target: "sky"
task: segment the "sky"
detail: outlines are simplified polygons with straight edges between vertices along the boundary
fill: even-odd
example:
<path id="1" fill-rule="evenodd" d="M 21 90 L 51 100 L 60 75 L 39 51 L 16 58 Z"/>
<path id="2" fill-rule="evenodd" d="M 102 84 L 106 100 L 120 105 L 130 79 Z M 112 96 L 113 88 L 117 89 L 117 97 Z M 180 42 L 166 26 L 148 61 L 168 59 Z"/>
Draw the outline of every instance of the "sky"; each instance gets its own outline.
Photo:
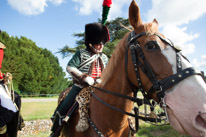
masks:
<path id="1" fill-rule="evenodd" d="M 38 47 L 45 48 L 49 50 L 57 57 L 62 68 L 66 73 L 66 65 L 70 58 L 62 58 L 61 54 L 57 53 L 60 49 L 67 45 L 71 47 L 76 47 L 75 43 L 77 39 L 72 35 L 76 33 L 84 32 L 85 24 L 95 22 L 101 19 L 103 0 L 0 0 L 0 29 L 7 32 L 10 36 L 19 37 L 23 36 L 35 42 Z M 205 9 L 206 0 L 135 0 L 140 8 L 140 12 L 143 22 L 151 22 L 155 17 L 159 24 L 160 32 L 164 34 L 168 38 L 173 41 L 173 43 L 181 48 L 183 53 L 197 69 L 206 72 L 206 7 Z M 128 10 L 131 0 L 113 0 L 109 14 L 108 20 L 112 20 L 118 17 L 128 18 Z"/>

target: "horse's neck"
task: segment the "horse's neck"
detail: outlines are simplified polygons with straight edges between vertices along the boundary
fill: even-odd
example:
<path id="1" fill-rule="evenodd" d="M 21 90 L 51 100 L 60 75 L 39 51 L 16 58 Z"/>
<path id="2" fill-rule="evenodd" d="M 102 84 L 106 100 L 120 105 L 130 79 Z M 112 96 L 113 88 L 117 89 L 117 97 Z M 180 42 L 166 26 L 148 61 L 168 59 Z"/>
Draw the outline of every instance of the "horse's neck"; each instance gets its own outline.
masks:
<path id="1" fill-rule="evenodd" d="M 102 130 L 108 133 L 111 132 L 108 130 L 117 130 L 126 124 L 127 126 L 127 119 L 128 117 L 117 111 L 110 108 L 109 108 L 95 99 L 93 97 L 91 101 L 93 103 L 93 107 L 96 109 L 90 114 L 94 117 L 94 123 L 97 123 L 99 127 L 103 127 L 103 129 Z M 113 70 L 116 70 L 110 73 L 112 73 L 112 77 L 109 78 L 104 84 L 105 85 L 100 85 L 100 88 L 108 90 L 114 92 L 129 96 L 133 95 L 132 94 L 129 89 L 125 75 L 124 70 L 120 69 L 124 67 L 122 62 L 118 67 Z M 95 94 L 100 98 L 106 103 L 125 111 L 130 112 L 132 108 L 133 104 L 131 101 L 124 99 L 120 97 L 114 96 L 97 90 L 96 89 Z"/>

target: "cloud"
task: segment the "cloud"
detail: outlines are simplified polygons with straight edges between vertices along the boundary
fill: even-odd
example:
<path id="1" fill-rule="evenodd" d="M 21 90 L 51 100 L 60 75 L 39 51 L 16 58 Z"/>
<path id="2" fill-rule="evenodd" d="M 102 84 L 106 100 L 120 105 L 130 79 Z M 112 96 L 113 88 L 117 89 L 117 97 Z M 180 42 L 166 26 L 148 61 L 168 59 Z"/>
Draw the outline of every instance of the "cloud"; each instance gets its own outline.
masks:
<path id="1" fill-rule="evenodd" d="M 183 54 L 187 55 L 192 53 L 195 52 L 195 45 L 192 43 L 191 42 L 192 40 L 197 38 L 198 36 L 199 38 L 199 34 L 197 33 L 193 34 L 192 31 L 190 34 L 186 33 L 187 27 L 185 27 L 181 28 L 174 25 L 167 25 L 162 28 L 162 33 L 168 38 L 176 45 L 180 47 L 182 50 Z"/>
<path id="2" fill-rule="evenodd" d="M 63 0 L 48 0 L 55 5 L 59 5 L 63 3 L 65 1 Z"/>
<path id="3" fill-rule="evenodd" d="M 26 15 L 36 15 L 40 14 L 44 12 L 46 7 L 48 6 L 47 3 L 50 2 L 55 5 L 59 5 L 64 2 L 62 1 L 64 0 L 8 0 L 9 6 L 10 4 L 12 8 L 16 10 L 20 13 Z"/>
<path id="4" fill-rule="evenodd" d="M 102 6 L 103 0 L 71 0 L 76 3 L 75 10 L 79 12 L 79 14 L 84 15 L 89 15 L 93 13 L 94 12 L 99 13 L 101 17 L 102 11 Z M 110 11 L 108 17 L 109 21 L 110 19 L 114 19 L 118 17 L 123 17 L 128 18 L 128 10 L 127 12 L 123 11 L 124 6 L 125 7 L 129 7 L 130 2 L 127 0 L 112 0 L 112 3 Z M 140 1 L 142 0 L 136 0 L 136 2 L 141 3 Z"/>
<path id="5" fill-rule="evenodd" d="M 111 19 L 116 19 L 114 18 L 121 17 L 128 18 L 128 9 L 126 12 L 122 9 L 125 7 L 129 7 L 130 3 L 130 1 L 126 0 L 113 0 L 112 7 L 110 13 L 108 17 L 109 21 Z"/>
<path id="6" fill-rule="evenodd" d="M 154 17 L 155 18 L 159 21 L 162 26 L 169 24 L 176 25 L 188 24 L 191 21 L 198 19 L 206 13 L 206 10 L 205 6 L 206 4 L 206 0 L 152 0 L 153 5 L 152 8 L 153 9 L 150 9 L 147 15 L 149 20 L 151 21 Z"/>
<path id="7" fill-rule="evenodd" d="M 102 0 L 71 0 L 76 3 L 77 3 L 75 7 L 75 8 L 79 13 L 81 15 L 89 15 L 93 13 L 91 12 L 100 12 L 102 10 L 101 7 L 103 5 L 99 4 L 102 3 Z"/>
<path id="8" fill-rule="evenodd" d="M 201 58 L 201 60 L 195 59 L 192 61 L 192 63 L 197 69 L 202 70 L 206 70 L 206 55 L 202 55 Z"/>

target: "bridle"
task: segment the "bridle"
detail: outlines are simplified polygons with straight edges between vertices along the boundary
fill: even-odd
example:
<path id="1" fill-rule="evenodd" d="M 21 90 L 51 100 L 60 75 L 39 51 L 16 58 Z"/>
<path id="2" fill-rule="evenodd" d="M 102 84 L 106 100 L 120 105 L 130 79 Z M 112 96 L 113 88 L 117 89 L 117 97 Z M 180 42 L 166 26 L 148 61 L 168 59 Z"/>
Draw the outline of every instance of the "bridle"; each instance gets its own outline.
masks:
<path id="1" fill-rule="evenodd" d="M 137 39 L 148 34 L 145 32 L 140 33 L 136 35 L 135 36 L 135 31 L 131 32 L 129 37 L 128 40 L 128 44 L 127 48 L 130 48 L 132 60 L 134 67 L 135 72 L 138 83 L 138 87 L 136 86 L 130 81 L 128 76 L 127 65 L 128 49 L 126 50 L 125 61 L 125 69 L 127 76 L 127 78 L 131 87 L 135 87 L 143 93 L 144 97 L 151 99 L 150 98 L 146 93 L 151 94 L 155 92 L 159 101 L 165 96 L 165 91 L 191 75 L 203 75 L 198 71 L 196 70 L 192 67 L 187 68 L 183 70 L 182 71 L 181 56 L 187 60 L 188 60 L 186 57 L 181 54 L 180 50 L 176 48 L 170 40 L 164 38 L 158 34 L 156 33 L 152 35 L 154 35 L 158 37 L 164 42 L 166 43 L 174 49 L 176 53 L 176 59 L 177 65 L 176 63 L 177 69 L 177 73 L 161 80 L 158 80 L 155 75 L 147 61 L 145 57 L 141 47 L 137 41 Z M 144 91 L 141 80 L 139 71 L 139 67 L 141 69 L 143 73 L 145 73 L 147 77 L 148 77 L 152 84 L 152 86 L 149 90 L 148 92 Z M 156 43 L 159 48 L 158 42 L 154 41 L 155 45 Z M 133 92 L 135 92 L 134 89 Z"/>
<path id="2" fill-rule="evenodd" d="M 163 121 L 168 122 L 168 120 L 165 101 L 164 102 L 165 91 L 178 83 L 188 77 L 194 75 L 201 75 L 201 73 L 192 67 L 182 70 L 181 57 L 187 59 L 183 56 L 178 48 L 176 48 L 170 40 L 164 38 L 158 34 L 156 33 L 152 35 L 154 35 L 160 38 L 160 40 L 166 43 L 174 49 L 176 53 L 177 71 L 177 73 L 175 74 L 160 80 L 157 79 L 149 64 L 146 59 L 142 49 L 140 45 L 137 40 L 138 39 L 143 36 L 147 36 L 147 32 L 142 32 L 136 35 L 134 31 L 129 34 L 127 41 L 127 44 L 128 42 L 125 52 L 125 71 L 126 75 L 129 85 L 133 92 L 133 97 L 128 96 L 113 92 L 100 88 L 94 86 L 90 86 L 92 87 L 106 93 L 123 98 L 128 99 L 136 103 L 137 103 L 138 107 L 134 107 L 134 113 L 127 112 L 109 104 L 108 104 L 96 96 L 94 92 L 91 92 L 92 96 L 94 97 L 103 104 L 112 109 L 118 111 L 122 113 L 136 118 L 135 119 L 136 130 L 133 130 L 133 132 L 137 132 L 139 127 L 139 123 L 138 120 L 140 119 L 147 122 L 160 123 Z M 157 95 L 157 98 L 160 106 L 163 110 L 164 111 L 158 114 L 157 115 L 156 113 L 154 117 L 149 117 L 149 114 L 147 114 L 145 109 L 145 113 L 140 113 L 139 111 L 139 107 L 144 104 L 145 106 L 149 104 L 151 112 L 153 112 L 157 102 L 152 99 L 151 99 L 150 95 L 154 93 L 158 94 Z M 128 71 L 127 67 L 128 63 L 128 52 L 130 50 L 132 61 L 134 68 L 136 77 L 138 84 L 138 86 L 137 86 L 131 82 L 128 75 Z M 148 78 L 151 81 L 152 85 L 150 89 L 146 92 L 143 87 L 140 75 L 140 69 Z M 96 128 L 96 133 L 100 136 L 101 135 L 102 136 L 103 134 L 98 134 L 99 132 L 100 133 L 91 120 L 90 118 L 89 120 L 91 124 L 94 129 Z M 156 46 L 160 47 L 157 41 L 150 41 L 146 44 L 156 44 Z M 142 99 L 137 97 L 137 94 L 139 90 L 142 94 L 144 98 Z M 145 116 L 143 116 L 139 114 L 143 114 Z"/>

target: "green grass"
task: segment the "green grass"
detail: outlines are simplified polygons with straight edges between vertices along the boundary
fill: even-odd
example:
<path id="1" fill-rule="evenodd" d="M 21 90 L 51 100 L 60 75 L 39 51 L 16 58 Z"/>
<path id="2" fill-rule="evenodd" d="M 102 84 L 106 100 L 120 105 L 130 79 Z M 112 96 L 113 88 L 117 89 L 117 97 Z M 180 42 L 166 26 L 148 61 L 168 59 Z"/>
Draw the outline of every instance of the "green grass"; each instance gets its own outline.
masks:
<path id="1" fill-rule="evenodd" d="M 27 121 L 39 119 L 48 119 L 52 116 L 57 105 L 57 102 L 53 101 L 54 102 L 23 102 L 22 104 L 21 113 L 25 121 Z"/>
<path id="2" fill-rule="evenodd" d="M 183 135 L 179 134 L 178 132 L 171 128 L 171 126 L 169 125 L 158 126 L 145 123 L 141 124 L 141 125 L 138 132 L 136 136 L 139 137 L 189 137 L 191 136 Z"/>

